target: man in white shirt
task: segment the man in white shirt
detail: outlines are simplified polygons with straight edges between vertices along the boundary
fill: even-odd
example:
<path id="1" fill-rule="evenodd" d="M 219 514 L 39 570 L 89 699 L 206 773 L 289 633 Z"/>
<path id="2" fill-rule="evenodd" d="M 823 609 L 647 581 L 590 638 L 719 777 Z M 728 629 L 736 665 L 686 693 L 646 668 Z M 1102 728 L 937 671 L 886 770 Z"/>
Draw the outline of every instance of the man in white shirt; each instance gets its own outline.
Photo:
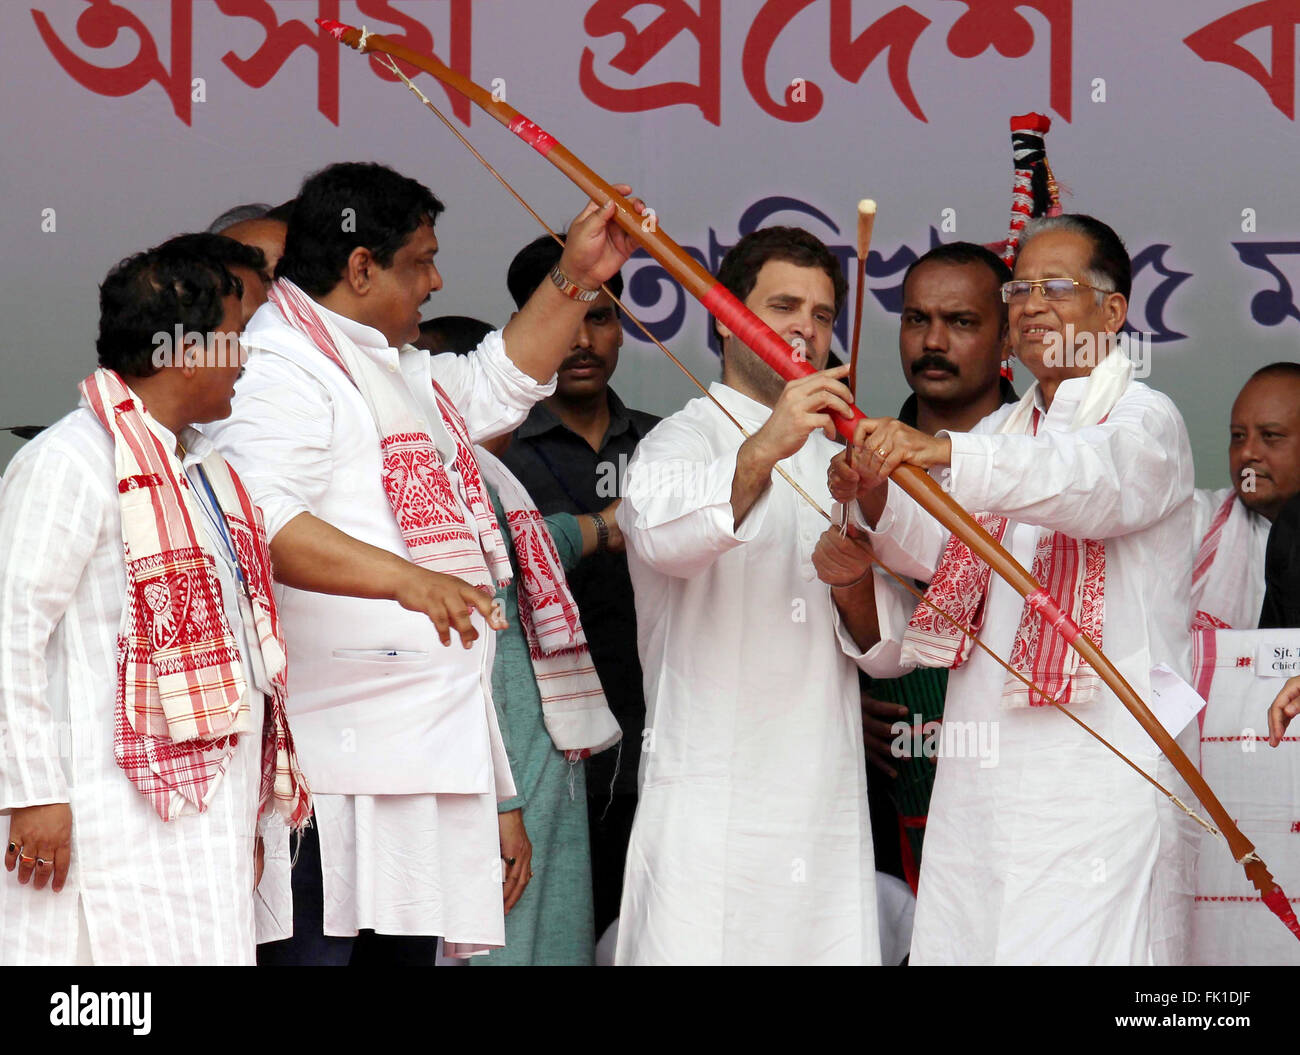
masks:
<path id="1" fill-rule="evenodd" d="M 1191 661 L 1186 614 L 1192 555 L 1192 459 L 1183 420 L 1168 398 L 1131 379 L 1132 364 L 1112 347 L 1126 314 L 1132 269 L 1124 245 L 1107 225 L 1084 215 L 1034 221 L 1025 230 L 1012 281 L 1004 286 L 1013 350 L 1037 380 L 1018 405 L 999 408 L 970 432 L 929 436 L 885 418 L 862 423 L 852 469 L 837 455 L 831 493 L 857 501 L 880 559 L 899 573 L 930 582 L 930 599 L 973 626 L 986 646 L 1064 701 L 1071 711 L 1177 794 L 1183 788 L 1169 764 L 1127 710 L 1026 606 L 1023 599 L 886 478 L 900 462 L 943 470 L 951 497 L 976 514 L 1086 632 L 1097 640 L 1140 696 L 1149 699 L 1151 666 L 1164 662 L 1185 678 Z M 941 754 L 931 805 L 912 944 L 911 963 L 1181 963 L 1186 957 L 1192 893 L 1191 842 L 1186 819 L 1119 760 L 923 606 L 905 628 L 880 623 L 883 637 L 903 640 L 905 654 L 930 666 L 952 666 L 945 706 L 944 732 L 962 722 L 966 742 L 998 736 L 996 761 L 969 750 Z M 1195 745 L 1194 722 L 1179 741 Z"/>
<path id="2" fill-rule="evenodd" d="M 627 858 L 616 959 L 621 964 L 880 963 L 880 949 L 855 660 L 875 641 L 871 576 L 857 576 L 836 590 L 817 580 L 812 558 L 826 522 L 774 472 L 778 464 L 829 509 L 824 468 L 836 445 L 821 432 L 852 407 L 843 367 L 825 371 L 834 320 L 845 301 L 845 281 L 835 257 L 807 231 L 776 226 L 746 236 L 724 257 L 718 280 L 821 371 L 789 385 L 722 326 L 723 378 L 709 393 L 750 432 L 748 440 L 712 401 L 697 398 L 642 439 L 629 465 L 618 523 L 623 530 L 634 591 L 647 705 L 638 805 Z"/>
<path id="3" fill-rule="evenodd" d="M 255 841 L 263 775 L 263 694 L 274 693 L 274 676 L 241 603 L 245 586 L 258 583 L 243 533 L 208 489 L 224 464 L 193 425 L 226 415 L 240 365 L 236 340 L 243 324 L 240 283 L 229 268 L 258 268 L 261 252 L 206 233 L 176 239 L 117 265 L 103 283 L 97 350 L 101 369 L 83 384 L 83 404 L 35 438 L 12 459 L 0 504 L 0 808 L 9 815 L 5 865 L 10 875 L 0 876 L 0 962 L 12 965 L 121 964 L 253 964 Z M 178 665 L 186 659 L 160 649 L 147 665 L 125 669 L 120 658 L 133 640 L 129 617 L 137 566 L 151 559 L 137 545 L 124 552 L 125 508 L 131 495 L 155 502 L 168 486 L 185 508 L 197 543 L 184 558 L 192 569 L 209 563 L 213 578 L 188 570 L 183 597 L 158 578 L 142 586 L 157 640 L 172 634 L 196 648 L 181 632 L 194 619 L 227 632 L 219 669 L 246 692 L 231 695 L 244 709 L 237 736 L 151 745 L 175 756 L 227 753 L 199 796 L 160 790 L 157 781 L 127 765 L 142 739 L 124 731 L 132 694 L 166 662 Z M 160 473 L 122 476 L 122 451 L 91 401 L 97 378 L 116 386 L 112 412 L 157 445 Z M 203 347 L 167 344 L 176 333 L 205 338 Z M 269 599 L 269 558 L 263 570 Z"/>
<path id="4" fill-rule="evenodd" d="M 1228 455 L 1232 486 L 1215 491 L 1198 489 L 1195 493 L 1195 536 L 1199 549 L 1193 570 L 1191 614 L 1193 628 L 1252 629 L 1258 625 L 1265 589 L 1265 556 L 1270 528 L 1285 502 L 1300 490 L 1300 364 L 1280 361 L 1257 370 L 1239 392 L 1231 411 Z"/>
<path id="5" fill-rule="evenodd" d="M 1293 743 L 1280 753 L 1249 750 L 1277 684 L 1264 664 L 1257 663 L 1260 653 L 1295 645 L 1295 634 L 1257 628 L 1282 625 L 1263 618 L 1269 533 L 1286 503 L 1300 488 L 1300 364 L 1280 361 L 1257 370 L 1241 389 L 1231 409 L 1228 455 L 1232 487 L 1195 493 L 1197 553 L 1193 569 L 1190 613 L 1193 645 L 1193 685 L 1207 704 L 1198 717 L 1201 771 L 1240 826 L 1261 844 L 1260 851 L 1276 874 L 1285 875 L 1300 864 L 1290 829 L 1300 771 Z M 1197 866 L 1197 899 L 1193 922 L 1192 962 L 1203 964 L 1287 964 L 1295 961 L 1298 950 L 1255 901 L 1243 899 L 1240 869 L 1205 835 Z"/>
<path id="6" fill-rule="evenodd" d="M 571 227 L 560 266 L 503 330 L 492 332 L 470 356 L 429 356 L 407 344 L 418 336 L 421 304 L 441 287 L 434 224 L 443 206 L 425 187 L 378 164 L 333 164 L 308 179 L 295 200 L 271 301 L 255 315 L 245 336 L 251 355 L 229 419 L 212 432 L 265 510 L 290 651 L 289 702 L 304 771 L 315 786 L 315 820 L 290 879 L 288 838 L 270 839 L 259 921 L 262 963 L 433 963 L 433 935 L 463 955 L 503 944 L 502 871 L 510 895 L 528 880 L 517 852 L 518 818 L 507 812 L 498 826 L 496 801 L 514 793 L 489 694 L 494 616 L 490 592 L 503 552 L 469 446 L 516 428 L 533 404 L 553 391 L 555 373 L 595 291 L 626 260 L 631 242 L 612 222 L 613 207 L 589 203 Z"/>

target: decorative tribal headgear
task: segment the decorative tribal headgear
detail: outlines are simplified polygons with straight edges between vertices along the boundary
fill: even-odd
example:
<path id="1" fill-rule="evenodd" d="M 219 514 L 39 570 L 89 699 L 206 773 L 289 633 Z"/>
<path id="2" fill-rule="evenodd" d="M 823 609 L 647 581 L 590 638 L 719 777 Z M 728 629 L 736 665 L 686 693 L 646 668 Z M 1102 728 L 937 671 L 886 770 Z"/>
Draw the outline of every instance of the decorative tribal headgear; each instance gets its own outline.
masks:
<path id="1" fill-rule="evenodd" d="M 1008 233 L 1003 241 L 988 246 L 998 253 L 1009 267 L 1014 266 L 1022 231 L 1029 221 L 1040 217 L 1061 215 L 1062 210 L 1059 199 L 1059 189 L 1046 156 L 1045 137 L 1051 126 L 1050 118 L 1037 112 L 1011 117 L 1010 122 L 1013 156 L 1013 178 L 1012 201 Z"/>
<path id="2" fill-rule="evenodd" d="M 988 248 L 998 254 L 1009 267 L 1014 266 L 1022 232 L 1030 220 L 1045 216 L 1061 215 L 1062 210 L 1059 199 L 1059 188 L 1046 157 L 1045 136 L 1051 126 L 1050 117 L 1033 112 L 1023 115 L 1013 116 L 1010 121 L 1013 156 L 1013 189 L 1008 234 L 1002 241 L 988 244 Z M 1012 367 L 1009 360 L 1003 363 L 1002 373 L 1008 380 L 1012 380 Z"/>

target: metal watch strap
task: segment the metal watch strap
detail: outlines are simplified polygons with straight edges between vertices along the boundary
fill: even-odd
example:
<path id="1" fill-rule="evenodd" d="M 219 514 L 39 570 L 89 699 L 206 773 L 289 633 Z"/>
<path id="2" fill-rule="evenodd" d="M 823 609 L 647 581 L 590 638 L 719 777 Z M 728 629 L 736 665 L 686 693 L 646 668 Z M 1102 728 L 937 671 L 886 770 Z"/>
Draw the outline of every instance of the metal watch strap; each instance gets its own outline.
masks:
<path id="1" fill-rule="evenodd" d="M 609 529 L 607 524 L 600 513 L 591 513 L 591 517 L 597 532 L 597 543 L 596 552 L 604 552 L 607 548 L 609 536 Z"/>
<path id="2" fill-rule="evenodd" d="M 550 271 L 549 276 L 554 285 L 566 296 L 576 301 L 583 302 L 592 302 L 600 295 L 600 288 L 590 290 L 580 286 L 571 280 L 563 271 L 557 262 Z"/>

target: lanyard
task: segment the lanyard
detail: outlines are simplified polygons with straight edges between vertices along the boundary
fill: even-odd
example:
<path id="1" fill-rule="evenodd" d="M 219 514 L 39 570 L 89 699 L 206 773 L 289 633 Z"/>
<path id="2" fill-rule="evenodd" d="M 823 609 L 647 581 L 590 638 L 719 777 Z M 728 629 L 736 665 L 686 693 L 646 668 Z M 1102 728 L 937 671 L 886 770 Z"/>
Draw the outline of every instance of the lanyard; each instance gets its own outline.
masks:
<path id="1" fill-rule="evenodd" d="M 242 569 L 239 562 L 228 527 L 205 470 L 201 464 L 196 464 L 195 468 L 211 505 L 210 510 L 201 500 L 199 505 L 204 505 L 205 511 L 209 518 L 218 528 L 223 541 L 230 556 L 234 569 L 236 578 L 242 587 L 246 585 Z"/>

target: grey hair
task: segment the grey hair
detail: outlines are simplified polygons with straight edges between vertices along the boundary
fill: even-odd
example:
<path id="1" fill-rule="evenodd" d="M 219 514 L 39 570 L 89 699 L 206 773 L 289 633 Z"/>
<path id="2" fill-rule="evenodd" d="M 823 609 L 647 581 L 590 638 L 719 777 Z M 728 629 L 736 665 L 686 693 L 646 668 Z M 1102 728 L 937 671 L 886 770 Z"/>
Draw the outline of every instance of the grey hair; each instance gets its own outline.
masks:
<path id="1" fill-rule="evenodd" d="M 208 233 L 217 234 L 238 223 L 246 221 L 265 217 L 272 207 L 264 203 L 248 203 L 233 207 L 224 212 L 213 221 L 208 228 Z"/>
<path id="2" fill-rule="evenodd" d="M 1088 265 L 1082 269 L 1082 277 L 1098 290 L 1094 295 L 1099 305 L 1103 303 L 1107 293 L 1118 292 L 1128 299 L 1131 292 L 1132 276 L 1131 261 L 1123 242 L 1112 228 L 1091 216 L 1080 214 L 1062 214 L 1031 219 L 1022 232 L 1017 252 L 1021 252 L 1032 239 L 1045 232 L 1064 231 L 1085 237 L 1093 248 Z"/>

